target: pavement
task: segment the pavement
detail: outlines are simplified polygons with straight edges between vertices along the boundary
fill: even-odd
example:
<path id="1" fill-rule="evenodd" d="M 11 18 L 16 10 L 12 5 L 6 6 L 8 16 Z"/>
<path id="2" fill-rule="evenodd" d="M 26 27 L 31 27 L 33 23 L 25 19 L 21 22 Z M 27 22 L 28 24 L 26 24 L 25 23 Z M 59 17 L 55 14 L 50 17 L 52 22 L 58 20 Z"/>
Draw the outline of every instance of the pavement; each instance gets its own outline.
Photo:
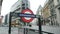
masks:
<path id="1" fill-rule="evenodd" d="M 8 34 L 8 27 L 0 27 L 0 34 Z M 10 30 L 12 30 L 11 33 L 12 34 L 23 34 L 23 32 L 20 32 L 18 33 L 18 28 L 15 28 L 15 27 Z"/>
<path id="2" fill-rule="evenodd" d="M 52 26 L 42 26 L 42 31 L 43 31 L 56 34 L 60 34 L 60 27 Z M 20 28 L 22 29 L 18 29 L 17 27 L 12 27 L 11 32 L 11 34 L 24 34 L 24 29 Z M 0 27 L 0 34 L 8 34 L 9 28 L 10 27 Z M 39 34 L 39 32 L 35 32 L 30 30 L 26 33 L 29 34 Z M 31 27 L 31 29 L 37 29 L 38 31 L 38 27 L 34 26 L 36 27 Z"/>

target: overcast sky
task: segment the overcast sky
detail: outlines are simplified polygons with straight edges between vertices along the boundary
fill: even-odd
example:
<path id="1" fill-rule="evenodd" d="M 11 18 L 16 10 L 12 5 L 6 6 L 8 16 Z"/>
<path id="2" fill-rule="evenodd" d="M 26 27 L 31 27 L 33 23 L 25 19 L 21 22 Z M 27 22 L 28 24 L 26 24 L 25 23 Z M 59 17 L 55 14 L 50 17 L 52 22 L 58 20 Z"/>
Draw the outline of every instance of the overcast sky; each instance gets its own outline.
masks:
<path id="1" fill-rule="evenodd" d="M 2 6 L 2 11 L 1 9 L 2 13 L 1 11 L 2 14 L 0 15 L 4 15 L 3 16 L 10 12 L 10 9 L 13 4 L 17 1 L 19 0 L 4 0 Z M 44 6 L 44 4 L 46 0 L 29 0 L 30 2 L 30 7 L 33 12 L 36 13 L 37 10 L 40 5 L 43 6 Z"/>

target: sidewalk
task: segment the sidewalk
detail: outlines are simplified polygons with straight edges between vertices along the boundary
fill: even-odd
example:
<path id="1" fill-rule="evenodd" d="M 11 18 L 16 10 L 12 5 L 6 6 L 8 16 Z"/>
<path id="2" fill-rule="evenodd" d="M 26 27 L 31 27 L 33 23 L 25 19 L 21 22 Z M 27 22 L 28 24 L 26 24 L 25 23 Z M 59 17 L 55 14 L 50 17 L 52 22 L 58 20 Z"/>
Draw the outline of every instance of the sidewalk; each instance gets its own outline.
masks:
<path id="1" fill-rule="evenodd" d="M 0 34 L 8 34 L 8 27 L 0 27 Z M 18 34 L 18 28 L 12 28 L 12 32 L 10 33 L 14 34 Z"/>

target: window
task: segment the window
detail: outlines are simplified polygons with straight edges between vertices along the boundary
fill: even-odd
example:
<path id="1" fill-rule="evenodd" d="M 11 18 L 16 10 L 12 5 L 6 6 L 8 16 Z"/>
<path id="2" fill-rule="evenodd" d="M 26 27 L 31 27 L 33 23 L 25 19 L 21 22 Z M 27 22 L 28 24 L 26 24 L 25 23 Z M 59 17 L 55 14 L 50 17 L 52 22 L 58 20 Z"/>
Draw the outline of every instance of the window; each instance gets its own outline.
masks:
<path id="1" fill-rule="evenodd" d="M 58 9 L 59 11 L 59 15 L 60 13 L 60 7 Z"/>
<path id="2" fill-rule="evenodd" d="M 27 4 L 26 4 L 27 6 L 29 5 Z"/>
<path id="3" fill-rule="evenodd" d="M 60 10 L 60 6 L 58 9 Z"/>
<path id="4" fill-rule="evenodd" d="M 25 9 L 25 7 L 22 7 L 22 9 Z"/>
<path id="5" fill-rule="evenodd" d="M 59 2 L 59 0 L 56 1 Z"/>
<path id="6" fill-rule="evenodd" d="M 49 4 L 51 4 L 53 1 L 54 0 L 49 0 Z"/>
<path id="7" fill-rule="evenodd" d="M 60 2 L 60 0 L 57 0 L 57 2 Z"/>
<path id="8" fill-rule="evenodd" d="M 25 6 L 25 4 L 22 4 L 22 6 Z"/>
<path id="9" fill-rule="evenodd" d="M 57 17 L 56 16 L 58 15 L 55 14 L 55 20 Z"/>

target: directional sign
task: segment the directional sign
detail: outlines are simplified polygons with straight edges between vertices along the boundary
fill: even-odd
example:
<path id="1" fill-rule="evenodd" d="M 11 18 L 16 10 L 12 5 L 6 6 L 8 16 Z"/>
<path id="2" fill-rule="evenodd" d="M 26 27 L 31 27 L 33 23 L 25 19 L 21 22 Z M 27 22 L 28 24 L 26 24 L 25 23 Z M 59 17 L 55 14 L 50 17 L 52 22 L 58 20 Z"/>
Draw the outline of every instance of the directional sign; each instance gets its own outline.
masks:
<path id="1" fill-rule="evenodd" d="M 23 15 L 24 16 L 28 16 L 23 14 L 33 14 L 33 13 L 30 9 L 26 9 L 24 10 L 20 13 L 24 13 L 19 15 L 22 16 Z M 27 23 L 30 23 L 34 18 L 22 17 L 21 18 L 22 20 Z M 27 15 L 30 16 L 32 15 Z"/>

